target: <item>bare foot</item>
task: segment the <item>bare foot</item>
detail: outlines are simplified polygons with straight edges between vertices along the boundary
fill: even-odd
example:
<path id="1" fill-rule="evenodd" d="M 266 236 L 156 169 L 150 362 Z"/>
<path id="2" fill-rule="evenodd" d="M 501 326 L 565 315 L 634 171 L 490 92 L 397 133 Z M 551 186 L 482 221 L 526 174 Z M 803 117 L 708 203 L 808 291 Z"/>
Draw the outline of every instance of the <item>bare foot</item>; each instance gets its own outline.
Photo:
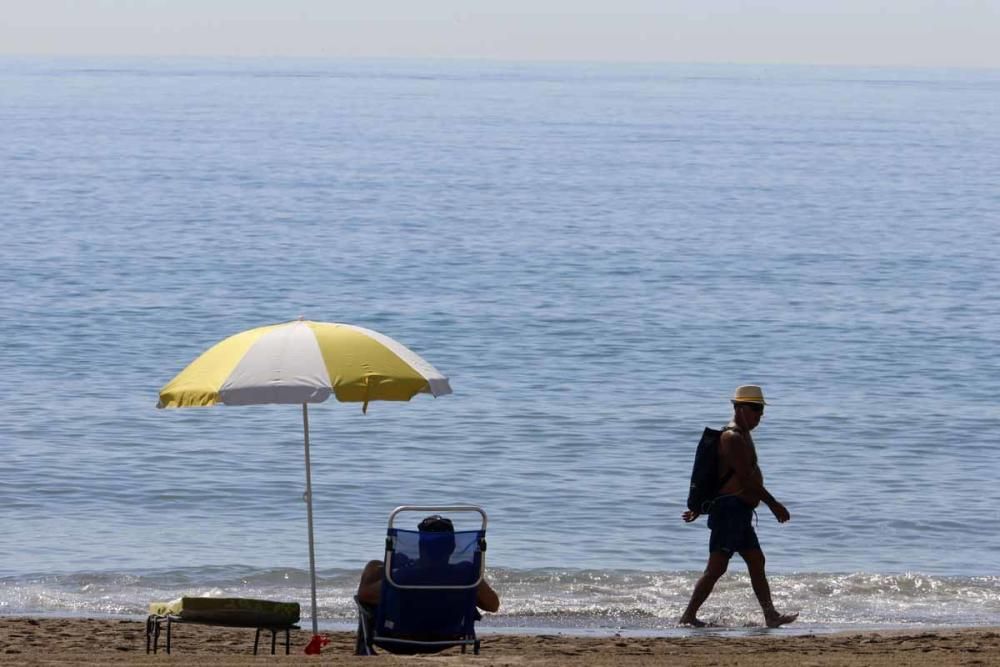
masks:
<path id="1" fill-rule="evenodd" d="M 689 626 L 697 628 L 706 627 L 707 624 L 705 622 L 701 621 L 695 617 L 687 618 L 683 617 L 679 620 L 679 624 L 683 626 Z"/>
<path id="2" fill-rule="evenodd" d="M 766 618 L 766 624 L 768 628 L 775 628 L 794 622 L 797 618 L 799 614 L 798 613 L 788 614 L 779 614 L 775 613 L 774 615 Z"/>

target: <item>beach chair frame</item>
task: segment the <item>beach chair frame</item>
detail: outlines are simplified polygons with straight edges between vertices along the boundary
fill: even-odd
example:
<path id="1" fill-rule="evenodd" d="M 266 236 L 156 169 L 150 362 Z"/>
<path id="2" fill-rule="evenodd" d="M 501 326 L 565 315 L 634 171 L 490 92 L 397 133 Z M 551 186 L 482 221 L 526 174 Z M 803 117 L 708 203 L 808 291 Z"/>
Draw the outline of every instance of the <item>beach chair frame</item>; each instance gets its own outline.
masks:
<path id="1" fill-rule="evenodd" d="M 405 505 L 395 508 L 389 515 L 385 550 L 383 584 L 383 597 L 388 586 L 401 590 L 465 590 L 478 588 L 484 577 L 486 544 L 485 533 L 489 518 L 481 507 L 470 505 L 446 505 L 440 506 L 418 505 Z M 480 554 L 478 576 L 473 583 L 461 585 L 437 585 L 403 584 L 392 579 L 392 559 L 395 553 L 394 523 L 399 514 L 404 513 L 439 513 L 443 514 L 466 513 L 477 513 L 480 518 L 480 537 L 476 543 Z M 475 654 L 479 655 L 481 642 L 475 635 L 474 622 L 470 624 L 471 631 L 456 638 L 444 640 L 429 640 L 407 639 L 377 634 L 376 612 L 355 597 L 359 615 L 358 637 L 356 651 L 360 655 L 375 655 L 374 647 L 378 646 L 391 652 L 395 649 L 404 649 L 416 652 L 434 652 L 457 646 L 465 653 L 470 646 Z"/>

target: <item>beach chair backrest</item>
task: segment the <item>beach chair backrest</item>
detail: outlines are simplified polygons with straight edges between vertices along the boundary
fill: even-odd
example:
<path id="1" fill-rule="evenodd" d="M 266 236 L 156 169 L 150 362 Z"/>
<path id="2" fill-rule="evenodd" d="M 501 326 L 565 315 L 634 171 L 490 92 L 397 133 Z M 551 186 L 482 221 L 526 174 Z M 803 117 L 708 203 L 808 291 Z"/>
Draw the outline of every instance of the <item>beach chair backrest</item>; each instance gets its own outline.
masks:
<path id="1" fill-rule="evenodd" d="M 448 532 L 425 532 L 393 528 L 390 521 L 386 542 L 385 572 L 376 621 L 376 635 L 428 641 L 447 640 L 473 635 L 476 612 L 476 592 L 484 573 L 485 529 Z"/>

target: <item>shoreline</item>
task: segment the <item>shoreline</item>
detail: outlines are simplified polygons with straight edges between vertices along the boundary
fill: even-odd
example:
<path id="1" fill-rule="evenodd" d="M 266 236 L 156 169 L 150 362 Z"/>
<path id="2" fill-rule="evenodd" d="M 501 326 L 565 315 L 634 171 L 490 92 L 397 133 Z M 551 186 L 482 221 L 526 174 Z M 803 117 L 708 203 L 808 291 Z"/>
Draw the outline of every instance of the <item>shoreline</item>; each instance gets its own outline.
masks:
<path id="1" fill-rule="evenodd" d="M 569 622 L 546 625 L 532 625 L 490 620 L 477 622 L 477 632 L 482 635 L 515 636 L 557 636 L 571 638 L 605 639 L 612 638 L 647 639 L 669 639 L 707 637 L 732 638 L 764 636 L 773 637 L 817 636 L 895 633 L 899 632 L 924 633 L 1000 629 L 999 625 L 874 623 L 863 625 L 812 624 L 803 622 L 796 622 L 777 628 L 768 628 L 762 625 L 710 625 L 700 628 L 688 626 L 670 625 L 661 627 L 576 625 Z M 127 614 L 100 614 L 67 612 L 0 613 L 0 621 L 15 619 L 106 622 L 124 621 L 144 623 L 147 615 Z M 354 633 L 357 620 L 346 621 L 319 621 L 319 634 Z M 303 633 L 311 628 L 308 618 L 299 622 Z"/>
<path id="2" fill-rule="evenodd" d="M 919 665 L 1000 664 L 1000 627 L 967 627 L 963 628 L 833 632 L 796 635 L 763 631 L 750 634 L 692 631 L 684 636 L 659 637 L 622 635 L 598 636 L 572 635 L 570 627 L 561 632 L 533 633 L 494 632 L 489 628 L 480 628 L 481 655 L 462 655 L 456 648 L 429 659 L 444 663 L 472 661 L 484 665 L 536 665 L 550 667 L 585 663 L 604 666 L 661 663 L 684 665 L 739 665 L 781 667 L 797 665 Z M 197 665 L 238 665 L 254 659 L 285 664 L 355 664 L 354 633 L 341 630 L 320 632 L 331 639 L 319 659 L 301 653 L 311 634 L 307 628 L 292 633 L 290 656 L 283 655 L 279 640 L 277 657 L 269 657 L 269 633 L 262 633 L 260 656 L 252 657 L 254 630 L 187 624 L 174 626 L 172 655 L 166 656 L 162 636 L 159 655 L 145 654 L 145 622 L 129 619 L 34 616 L 0 616 L 0 664 L 147 664 L 165 660 Z M 390 664 L 411 662 L 416 659 L 382 654 L 376 660 Z"/>

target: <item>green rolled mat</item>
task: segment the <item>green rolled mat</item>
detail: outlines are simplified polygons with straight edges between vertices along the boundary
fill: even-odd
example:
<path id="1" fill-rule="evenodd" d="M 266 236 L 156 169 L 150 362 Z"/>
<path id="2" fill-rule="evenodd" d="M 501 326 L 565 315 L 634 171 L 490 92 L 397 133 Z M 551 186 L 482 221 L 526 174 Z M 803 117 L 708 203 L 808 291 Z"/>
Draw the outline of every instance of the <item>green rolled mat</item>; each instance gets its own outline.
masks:
<path id="1" fill-rule="evenodd" d="M 174 616 L 183 621 L 249 627 L 284 627 L 296 624 L 300 618 L 300 604 L 293 602 L 281 602 L 243 598 L 182 597 L 168 602 L 152 602 L 149 607 L 150 614 L 161 616 Z"/>

